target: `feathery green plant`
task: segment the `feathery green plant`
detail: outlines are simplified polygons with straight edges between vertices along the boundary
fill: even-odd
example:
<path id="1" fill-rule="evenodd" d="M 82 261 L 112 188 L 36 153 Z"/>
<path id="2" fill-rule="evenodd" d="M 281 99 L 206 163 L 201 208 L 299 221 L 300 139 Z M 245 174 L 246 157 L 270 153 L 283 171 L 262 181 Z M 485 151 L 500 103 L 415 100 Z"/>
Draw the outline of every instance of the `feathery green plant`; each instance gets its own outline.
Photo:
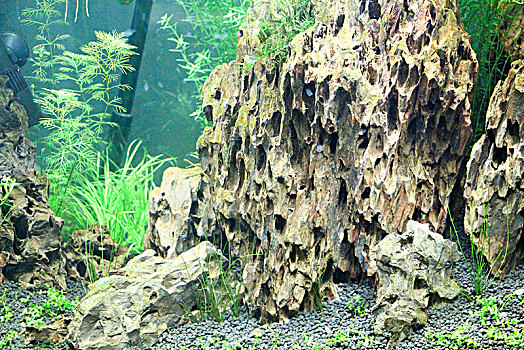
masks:
<path id="1" fill-rule="evenodd" d="M 47 84 L 56 85 L 57 81 L 56 76 L 57 55 L 64 51 L 65 47 L 63 41 L 70 37 L 66 34 L 54 34 L 55 27 L 69 24 L 62 19 L 62 14 L 57 8 L 59 5 L 64 4 L 67 0 L 36 0 L 36 4 L 34 8 L 27 8 L 22 11 L 22 23 L 32 26 L 36 26 L 38 33 L 35 38 L 39 44 L 33 47 L 33 58 L 30 59 L 34 69 L 33 74 L 36 81 Z"/>
<path id="2" fill-rule="evenodd" d="M 217 66 L 235 59 L 238 28 L 242 22 L 250 5 L 250 0 L 197 0 L 188 2 L 183 0 L 175 0 L 176 4 L 182 8 L 185 14 L 184 23 L 190 26 L 191 31 L 184 34 L 178 23 L 174 22 L 173 15 L 164 15 L 159 22 L 161 29 L 167 31 L 170 36 L 168 40 L 174 43 L 175 47 L 169 50 L 176 54 L 179 66 L 186 74 L 185 81 L 195 84 L 196 92 L 192 101 L 196 109 L 192 116 L 202 127 L 208 124 L 200 109 L 200 94 L 204 84 L 212 70 Z"/>
<path id="3" fill-rule="evenodd" d="M 472 104 L 472 123 L 474 130 L 474 142 L 484 133 L 484 122 L 490 98 L 498 81 L 503 78 L 511 63 L 507 54 L 511 55 L 518 40 L 524 35 L 524 31 L 521 31 L 520 36 L 514 39 L 509 53 L 505 53 L 503 44 L 507 39 L 507 35 L 515 24 L 520 10 L 522 11 L 523 0 L 459 0 L 463 23 L 466 29 L 471 36 L 471 43 L 479 61 L 478 76 Z"/>
<path id="4" fill-rule="evenodd" d="M 58 215 L 62 215 L 63 204 L 67 199 L 70 184 L 75 182 L 81 172 L 97 168 L 97 154 L 103 147 L 102 133 L 105 127 L 112 125 L 108 122 L 109 113 L 111 108 L 122 111 L 119 98 L 113 96 L 115 90 L 129 87 L 118 83 L 119 75 L 133 70 L 128 61 L 133 52 L 133 46 L 127 44 L 121 33 L 112 33 L 94 32 L 98 39 L 81 47 L 82 54 L 66 52 L 56 57 L 58 71 L 55 75 L 56 82 L 64 82 L 70 88 L 57 89 L 43 89 L 37 100 L 46 116 L 40 122 L 49 133 L 40 141 L 42 153 L 41 159 L 46 173 L 52 181 L 50 199 L 51 207 Z"/>

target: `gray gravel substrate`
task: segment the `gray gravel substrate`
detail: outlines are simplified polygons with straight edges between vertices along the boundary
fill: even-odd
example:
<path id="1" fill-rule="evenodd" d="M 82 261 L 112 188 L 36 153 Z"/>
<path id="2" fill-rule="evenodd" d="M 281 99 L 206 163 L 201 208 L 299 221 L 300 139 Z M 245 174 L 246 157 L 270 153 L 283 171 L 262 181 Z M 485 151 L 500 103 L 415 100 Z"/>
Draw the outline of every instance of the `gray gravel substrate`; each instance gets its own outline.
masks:
<path id="1" fill-rule="evenodd" d="M 218 349 L 223 350 L 246 349 L 387 349 L 387 339 L 383 336 L 374 334 L 372 329 L 375 318 L 371 311 L 376 295 L 371 283 L 366 281 L 341 284 L 337 285 L 339 298 L 333 301 L 324 303 L 323 311 L 301 314 L 284 324 L 261 325 L 246 309 L 242 309 L 239 319 L 228 315 L 226 321 L 219 323 L 209 319 L 198 323 L 191 323 L 167 330 L 152 349 Z M 484 298 L 495 297 L 501 313 L 498 320 L 487 315 L 484 323 L 479 316 L 471 315 L 480 309 L 479 303 L 461 296 L 451 303 L 429 309 L 427 326 L 414 332 L 410 337 L 398 343 L 395 349 L 464 349 L 473 348 L 450 341 L 446 344 L 429 339 L 425 333 L 429 330 L 434 333 L 451 334 L 459 327 L 466 324 L 465 331 L 460 334 L 460 339 L 467 338 L 475 342 L 477 349 L 524 349 L 523 345 L 511 346 L 506 344 L 501 340 L 496 341 L 487 337 L 487 332 L 490 326 L 513 320 L 514 325 L 502 329 L 506 334 L 509 329 L 520 329 L 524 335 L 524 302 L 515 297 L 509 302 L 504 297 L 524 287 L 524 266 L 519 266 L 501 281 L 495 281 L 485 293 Z M 0 296 L 5 295 L 5 303 L 15 315 L 7 323 L 0 318 L 0 340 L 12 329 L 17 333 L 12 345 L 3 349 L 34 349 L 35 347 L 23 345 L 20 323 L 24 321 L 20 311 L 26 304 L 21 303 L 20 299 L 30 297 L 30 303 L 41 304 L 45 302 L 45 295 L 27 292 L 14 283 L 0 283 Z M 466 265 L 463 260 L 455 269 L 455 277 L 470 290 L 471 286 Z M 84 290 L 80 285 L 68 283 L 67 297 L 72 300 L 83 296 Z M 358 296 L 365 310 L 363 314 L 354 313 L 347 305 L 354 303 Z M 334 338 L 338 331 L 346 337 L 338 342 L 327 342 L 328 347 L 323 347 L 328 339 Z M 67 349 L 63 343 L 44 348 L 51 349 Z M 49 324 L 53 319 L 45 319 Z"/>
<path id="2" fill-rule="evenodd" d="M 387 339 L 382 336 L 374 334 L 372 330 L 375 318 L 370 310 L 374 304 L 375 292 L 369 281 L 363 283 L 339 284 L 339 299 L 325 303 L 322 313 L 314 312 L 300 315 L 284 324 L 273 324 L 266 327 L 258 323 L 256 319 L 244 309 L 238 319 L 232 317 L 221 323 L 209 320 L 193 324 L 186 324 L 165 332 L 153 349 L 316 349 L 321 349 L 327 339 L 334 338 L 336 332 L 351 329 L 347 340 L 337 343 L 328 344 L 328 349 L 387 349 Z M 506 345 L 503 341 L 495 341 L 486 336 L 487 328 L 500 322 L 486 315 L 487 320 L 484 324 L 480 317 L 471 314 L 481 309 L 478 303 L 461 296 L 451 303 L 429 308 L 427 327 L 416 331 L 408 338 L 398 343 L 395 349 L 455 349 L 453 342 L 447 345 L 426 338 L 426 331 L 450 334 L 467 321 L 471 323 L 461 335 L 463 339 L 467 336 L 476 342 L 477 349 L 518 349 L 523 347 Z M 524 266 L 519 266 L 502 281 L 494 281 L 483 298 L 496 297 L 500 308 L 504 302 L 504 296 L 524 287 Z M 515 297 L 512 302 L 507 302 L 501 310 L 500 320 L 515 320 L 516 327 L 524 327 L 524 304 Z M 364 314 L 357 315 L 348 308 L 348 302 L 353 301 L 359 294 L 366 310 Z M 464 281 L 469 280 L 467 270 L 463 264 L 456 270 L 457 278 Z M 473 346 L 458 345 L 456 341 L 457 349 L 473 348 Z M 366 342 L 370 337 L 373 342 Z"/>

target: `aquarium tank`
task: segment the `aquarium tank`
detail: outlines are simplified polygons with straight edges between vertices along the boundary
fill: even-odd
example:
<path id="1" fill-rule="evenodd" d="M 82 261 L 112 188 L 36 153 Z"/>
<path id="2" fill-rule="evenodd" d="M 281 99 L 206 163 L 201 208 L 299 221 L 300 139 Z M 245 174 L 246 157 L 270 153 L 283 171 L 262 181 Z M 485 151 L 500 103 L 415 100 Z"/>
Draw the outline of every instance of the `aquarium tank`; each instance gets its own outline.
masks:
<path id="1" fill-rule="evenodd" d="M 0 0 L 0 349 L 324 349 L 521 349 L 524 342 L 524 0 Z"/>

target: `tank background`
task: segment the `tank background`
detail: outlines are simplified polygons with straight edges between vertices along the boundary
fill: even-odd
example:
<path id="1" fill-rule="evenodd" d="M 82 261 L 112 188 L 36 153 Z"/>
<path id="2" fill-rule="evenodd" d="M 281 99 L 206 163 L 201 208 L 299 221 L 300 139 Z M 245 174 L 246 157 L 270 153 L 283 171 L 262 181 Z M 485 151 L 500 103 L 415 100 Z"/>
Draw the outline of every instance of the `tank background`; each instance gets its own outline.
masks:
<path id="1" fill-rule="evenodd" d="M 194 151 L 196 140 L 202 130 L 190 115 L 197 107 L 189 99 L 195 90 L 194 84 L 184 82 L 182 72 L 177 68 L 175 55 L 169 51 L 173 44 L 167 40 L 166 32 L 160 30 L 160 25 L 156 23 L 165 13 L 174 15 L 174 19 L 181 19 L 184 11 L 171 0 L 154 0 L 145 50 L 133 109 L 134 119 L 129 141 L 138 138 L 143 139 L 143 145 L 151 155 L 161 154 L 182 159 L 189 153 Z M 122 32 L 130 27 L 134 5 L 134 1 L 129 5 L 122 5 L 116 0 L 89 0 L 89 18 L 85 12 L 85 0 L 81 0 L 77 23 L 74 22 L 74 13 L 77 1 L 69 0 L 68 26 L 64 26 L 64 32 L 72 36 L 66 43 L 66 50 L 76 52 L 80 46 L 94 39 L 94 31 L 114 31 Z M 22 36 L 32 48 L 35 44 L 36 29 L 21 23 L 21 11 L 25 8 L 35 6 L 36 0 L 0 0 L 0 32 L 13 32 Z M 27 76 L 31 74 L 32 69 L 29 62 L 21 71 Z M 181 30 L 190 29 L 183 23 L 179 23 Z"/>

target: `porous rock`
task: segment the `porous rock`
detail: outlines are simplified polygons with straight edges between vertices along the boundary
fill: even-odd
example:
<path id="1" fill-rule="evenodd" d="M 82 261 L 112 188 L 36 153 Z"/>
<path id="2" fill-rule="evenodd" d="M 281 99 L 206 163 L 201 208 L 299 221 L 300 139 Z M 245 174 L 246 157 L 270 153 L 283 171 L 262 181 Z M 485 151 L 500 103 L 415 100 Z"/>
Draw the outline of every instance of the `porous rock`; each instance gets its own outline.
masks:
<path id="1" fill-rule="evenodd" d="M 163 331 L 180 323 L 187 310 L 191 310 L 197 303 L 203 275 L 211 281 L 217 281 L 222 270 L 223 257 L 210 242 L 206 241 L 172 259 L 165 259 L 155 255 L 154 250 L 149 250 L 130 260 L 126 266 L 91 284 L 88 293 L 79 303 L 73 320 L 69 326 L 70 335 L 69 340 L 76 349 L 148 349 Z"/>
<path id="2" fill-rule="evenodd" d="M 204 112 L 214 125 L 205 129 L 197 144 L 201 165 L 205 174 L 201 186 L 202 195 L 192 215 L 198 231 L 225 236 L 230 243 L 232 254 L 244 258 L 244 301 L 251 309 L 259 309 L 263 320 L 285 319 L 300 311 L 312 309 L 315 298 L 312 289 L 330 292 L 332 281 L 376 273 L 375 246 L 384 236 L 403 232 L 409 219 L 427 222 L 433 231 L 443 232 L 449 199 L 470 140 L 470 103 L 477 67 L 477 60 L 459 20 L 458 7 L 454 0 L 312 1 L 317 24 L 294 38 L 290 45 L 290 54 L 283 64 L 272 69 L 271 57 L 258 61 L 250 71 L 244 71 L 241 64 L 252 59 L 257 44 L 260 18 L 267 18 L 271 10 L 270 1 L 256 1 L 241 29 L 236 61 L 217 67 L 206 82 L 202 94 Z"/>
<path id="3" fill-rule="evenodd" d="M 387 235 L 377 246 L 377 299 L 373 311 L 376 315 L 375 328 L 377 332 L 390 332 L 393 341 L 403 339 L 414 329 L 425 325 L 427 321 L 427 307 L 436 301 L 454 299 L 460 292 L 460 288 L 451 278 L 453 265 L 461 259 L 457 244 L 431 231 L 428 224 L 422 224 L 415 221 L 409 221 L 406 228 L 406 232 L 401 235 Z"/>
<path id="4" fill-rule="evenodd" d="M 94 225 L 84 230 L 78 230 L 72 233 L 68 241 L 62 249 L 66 259 L 66 268 L 68 276 L 74 279 L 78 282 L 82 282 L 88 284 L 95 280 L 107 275 L 109 271 L 121 268 L 129 259 L 129 249 L 121 245 L 117 245 L 113 240 L 110 233 L 106 227 L 102 227 L 98 225 Z"/>
<path id="5" fill-rule="evenodd" d="M 507 56 L 509 63 L 520 59 L 524 59 L 524 3 L 518 3 L 515 1 L 505 3 L 501 6 L 507 6 L 505 10 L 508 14 L 504 22 L 501 27 L 500 37 L 501 41 L 501 45 L 504 50 L 504 54 Z"/>
<path id="6" fill-rule="evenodd" d="M 518 264 L 524 262 L 524 199 L 524 186 L 522 181 L 524 174 L 524 59 L 514 62 L 507 78 L 498 83 L 492 95 L 486 117 L 485 133 L 474 145 L 467 166 L 467 175 L 465 188 L 466 208 L 463 226 L 477 247 L 487 259 L 494 273 L 501 276 Z"/>
<path id="7" fill-rule="evenodd" d="M 68 326 L 71 321 L 71 317 L 60 316 L 56 321 L 48 325 L 38 326 L 26 326 L 26 329 L 22 333 L 25 338 L 23 342 L 27 345 L 31 344 L 34 345 L 51 342 L 54 343 L 59 343 L 65 340 L 68 336 Z"/>
<path id="8" fill-rule="evenodd" d="M 174 167 L 164 170 L 161 186 L 156 188 L 151 192 L 149 202 L 149 222 L 147 231 L 144 240 L 144 249 L 152 249 L 156 251 L 163 257 L 169 258 L 178 255 L 187 250 L 195 246 L 200 241 L 200 237 L 197 236 L 196 229 L 191 217 L 192 211 L 197 204 L 197 193 L 201 180 L 201 171 L 197 168 L 184 169 Z"/>
<path id="9" fill-rule="evenodd" d="M 27 137 L 28 119 L 26 112 L 16 100 L 11 90 L 5 87 L 7 78 L 0 76 L 0 178 L 8 178 L 14 180 L 17 184 L 13 189 L 6 205 L 2 210 L 0 217 L 0 264 L 3 268 L 2 273 L 5 278 L 9 280 L 19 282 L 23 288 L 41 289 L 52 286 L 56 288 L 65 289 L 65 265 L 61 252 L 61 229 L 63 221 L 52 212 L 48 204 L 47 179 L 35 173 L 35 148 Z"/>

